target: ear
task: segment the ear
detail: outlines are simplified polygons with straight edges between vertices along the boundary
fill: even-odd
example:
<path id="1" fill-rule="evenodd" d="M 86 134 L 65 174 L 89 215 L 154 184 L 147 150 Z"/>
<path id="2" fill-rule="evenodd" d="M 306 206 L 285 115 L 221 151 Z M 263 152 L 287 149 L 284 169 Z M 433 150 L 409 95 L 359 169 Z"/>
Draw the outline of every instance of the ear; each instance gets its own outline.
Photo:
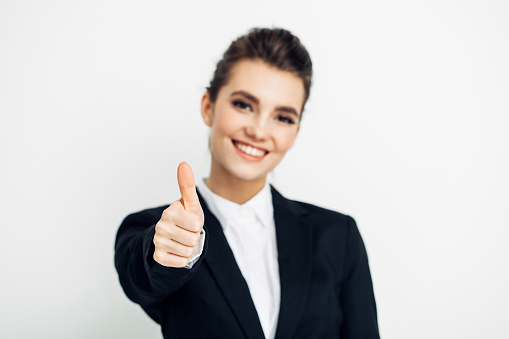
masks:
<path id="1" fill-rule="evenodd" d="M 210 100 L 210 95 L 208 91 L 203 95 L 201 102 L 201 114 L 204 121 L 207 126 L 212 126 L 212 120 L 213 104 Z"/>

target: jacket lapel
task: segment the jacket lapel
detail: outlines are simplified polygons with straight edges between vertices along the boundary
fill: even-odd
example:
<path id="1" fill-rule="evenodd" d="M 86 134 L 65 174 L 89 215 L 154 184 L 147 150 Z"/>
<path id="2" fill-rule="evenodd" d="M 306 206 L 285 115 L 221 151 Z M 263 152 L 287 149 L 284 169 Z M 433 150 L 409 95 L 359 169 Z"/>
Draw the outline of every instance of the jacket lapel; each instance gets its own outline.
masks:
<path id="1" fill-rule="evenodd" d="M 278 324 L 276 334 L 276 338 L 292 338 L 298 323 L 304 311 L 312 270 L 312 228 L 304 220 L 305 211 L 299 205 L 285 198 L 272 187 L 272 194 L 274 209 L 280 278 L 281 290 L 281 303 Z"/>
<path id="2" fill-rule="evenodd" d="M 208 237 L 208 242 L 207 251 L 204 262 L 210 270 L 237 319 L 245 333 L 247 338 L 260 339 L 264 338 L 264 334 L 259 320 L 258 315 L 250 294 L 248 286 L 236 262 L 233 254 L 229 246 L 220 224 L 216 218 L 209 210 L 203 198 L 199 194 L 201 205 L 203 209 L 206 222 L 206 237 Z"/>

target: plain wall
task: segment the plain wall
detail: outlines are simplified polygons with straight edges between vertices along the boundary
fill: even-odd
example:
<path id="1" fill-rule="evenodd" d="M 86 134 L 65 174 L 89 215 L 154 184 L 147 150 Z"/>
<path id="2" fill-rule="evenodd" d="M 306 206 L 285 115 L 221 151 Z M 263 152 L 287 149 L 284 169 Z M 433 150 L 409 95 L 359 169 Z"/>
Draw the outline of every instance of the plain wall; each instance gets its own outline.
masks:
<path id="1" fill-rule="evenodd" d="M 357 221 L 367 247 L 375 289 L 382 337 L 395 339 L 422 338 L 509 338 L 509 148 L 509 2 L 492 0 L 374 1 L 209 1 L 0 1 L 0 338 L 161 338 L 159 327 L 122 293 L 113 264 L 113 245 L 117 228 L 126 214 L 179 199 L 175 168 L 181 160 L 189 162 L 199 177 L 208 175 L 207 129 L 199 115 L 199 102 L 219 58 L 231 40 L 255 26 L 282 26 L 298 35 L 312 55 L 316 75 L 297 143 L 273 174 L 272 180 L 285 196 L 313 203 L 352 215 Z"/>

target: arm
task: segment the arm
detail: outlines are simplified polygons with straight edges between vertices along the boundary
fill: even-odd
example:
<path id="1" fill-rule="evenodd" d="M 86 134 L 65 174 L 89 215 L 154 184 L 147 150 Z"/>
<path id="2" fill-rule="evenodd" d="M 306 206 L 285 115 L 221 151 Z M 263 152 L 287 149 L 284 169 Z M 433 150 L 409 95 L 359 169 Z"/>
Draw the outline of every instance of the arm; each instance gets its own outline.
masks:
<path id="1" fill-rule="evenodd" d="M 160 306 L 166 298 L 185 283 L 198 268 L 200 261 L 190 263 L 202 243 L 204 218 L 203 213 L 196 190 L 192 171 L 188 164 L 180 163 L 177 173 L 178 182 L 182 198 L 176 201 L 169 206 L 145 211 L 128 216 L 121 225 L 117 234 L 115 249 L 115 265 L 119 275 L 120 282 L 127 296 L 133 301 L 141 305 L 144 310 L 156 321 L 160 323 Z"/>
<path id="2" fill-rule="evenodd" d="M 118 231 L 115 246 L 115 264 L 121 285 L 129 299 L 139 304 L 155 321 L 160 322 L 159 307 L 165 298 L 169 296 L 191 278 L 201 264 L 206 248 L 206 242 L 200 259 L 190 268 L 177 268 L 164 266 L 156 262 L 153 257 L 155 248 L 154 244 L 155 226 L 162 214 L 164 207 L 141 212 L 130 215 L 123 221 Z"/>
<path id="3" fill-rule="evenodd" d="M 341 338 L 370 339 L 380 338 L 379 333 L 377 319 L 377 314 L 373 288 L 366 250 L 362 239 L 354 219 L 349 218 L 349 230 L 348 235 L 344 277 L 341 290 L 341 305 L 344 312 L 344 322 L 341 331 Z"/>

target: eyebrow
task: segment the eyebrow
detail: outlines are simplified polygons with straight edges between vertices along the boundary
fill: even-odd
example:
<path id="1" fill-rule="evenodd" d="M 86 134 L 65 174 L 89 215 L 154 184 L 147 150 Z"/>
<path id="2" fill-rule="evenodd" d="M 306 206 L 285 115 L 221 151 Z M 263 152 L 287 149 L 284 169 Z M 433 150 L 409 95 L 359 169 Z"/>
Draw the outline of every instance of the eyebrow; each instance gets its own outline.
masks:
<path id="1" fill-rule="evenodd" d="M 231 96 L 238 95 L 244 96 L 244 97 L 253 102 L 256 104 L 259 104 L 259 99 L 247 92 L 242 90 L 232 92 Z M 285 106 L 278 106 L 277 105 L 276 110 L 286 112 L 295 115 L 298 119 L 299 115 L 298 113 L 293 107 Z"/>

